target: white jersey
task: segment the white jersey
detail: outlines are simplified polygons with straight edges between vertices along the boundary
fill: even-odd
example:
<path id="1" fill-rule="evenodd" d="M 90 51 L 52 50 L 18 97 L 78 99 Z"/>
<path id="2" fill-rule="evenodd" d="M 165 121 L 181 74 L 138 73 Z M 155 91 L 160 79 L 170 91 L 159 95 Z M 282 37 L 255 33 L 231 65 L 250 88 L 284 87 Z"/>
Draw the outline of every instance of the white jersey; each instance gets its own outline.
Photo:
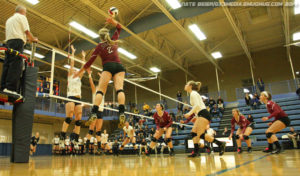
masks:
<path id="1" fill-rule="evenodd" d="M 104 102 L 105 96 L 103 96 L 101 104 L 99 106 L 99 111 L 103 112 L 104 110 Z M 95 101 L 96 94 L 93 94 L 92 99 L 93 105 Z"/>
<path id="2" fill-rule="evenodd" d="M 83 145 L 83 141 L 80 137 L 78 140 L 78 144 L 81 145 Z"/>
<path id="3" fill-rule="evenodd" d="M 68 83 L 67 90 L 67 94 L 68 98 L 70 96 L 80 96 L 81 98 L 81 81 L 80 77 L 73 78 L 73 75 L 69 76 L 68 77 Z"/>
<path id="4" fill-rule="evenodd" d="M 65 145 L 70 145 L 70 139 L 65 139 Z"/>
<path id="5" fill-rule="evenodd" d="M 207 134 L 211 136 L 214 136 L 215 132 L 214 129 L 210 128 L 208 129 L 207 130 Z"/>
<path id="6" fill-rule="evenodd" d="M 197 115 L 201 110 L 206 109 L 206 107 L 202 99 L 201 95 L 197 92 L 193 90 L 190 95 L 190 103 L 192 107 L 193 105 L 192 110 L 195 115 Z"/>
<path id="7" fill-rule="evenodd" d="M 106 134 L 102 133 L 101 136 L 101 142 L 102 144 L 106 144 L 108 140 L 108 134 Z"/>
<path id="8" fill-rule="evenodd" d="M 56 137 L 53 139 L 54 143 L 55 144 L 59 144 L 60 138 L 58 137 Z"/>
<path id="9" fill-rule="evenodd" d="M 85 144 L 86 144 L 87 138 L 88 137 L 84 137 L 84 141 L 83 139 L 84 143 Z"/>
<path id="10" fill-rule="evenodd" d="M 123 129 L 127 135 L 129 138 L 130 136 L 130 138 L 135 136 L 135 134 L 133 130 L 133 127 L 129 125 L 127 129 L 126 125 Z"/>
<path id="11" fill-rule="evenodd" d="M 96 144 L 97 146 L 97 138 L 94 138 L 94 142 L 93 140 L 95 146 Z"/>
<path id="12" fill-rule="evenodd" d="M 93 144 L 94 142 L 95 137 L 94 139 L 93 135 L 90 139 L 90 143 Z"/>

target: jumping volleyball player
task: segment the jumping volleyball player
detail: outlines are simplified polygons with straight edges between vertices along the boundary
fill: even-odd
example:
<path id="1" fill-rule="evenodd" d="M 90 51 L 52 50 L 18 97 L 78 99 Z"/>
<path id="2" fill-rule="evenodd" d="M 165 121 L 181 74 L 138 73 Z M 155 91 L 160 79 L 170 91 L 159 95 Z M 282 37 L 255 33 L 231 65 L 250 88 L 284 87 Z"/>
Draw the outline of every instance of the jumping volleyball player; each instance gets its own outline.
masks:
<path id="1" fill-rule="evenodd" d="M 270 114 L 268 117 L 264 117 L 263 116 L 262 121 L 266 121 L 274 117 L 275 119 L 271 122 L 269 123 L 269 127 L 266 131 L 266 135 L 269 147 L 264 150 L 264 152 L 269 153 L 276 154 L 280 153 L 282 148 L 281 147 L 279 142 L 278 139 L 275 134 L 280 131 L 289 126 L 290 124 L 290 120 L 287 115 L 281 108 L 279 105 L 272 101 L 272 96 L 269 92 L 265 91 L 262 91 L 260 97 L 260 101 L 264 103 L 265 104 L 267 109 Z M 273 150 L 273 142 L 276 146 L 276 150 Z"/>
<path id="2" fill-rule="evenodd" d="M 202 82 L 189 81 L 185 86 L 184 90 L 190 93 L 190 104 L 194 107 L 188 113 L 183 116 L 186 118 L 192 118 L 194 115 L 196 119 L 194 125 L 192 129 L 191 135 L 193 139 L 194 145 L 194 150 L 191 155 L 188 156 L 191 157 L 195 157 L 200 155 L 199 152 L 199 144 L 200 138 L 206 140 L 206 141 L 216 143 L 219 147 L 219 156 L 223 155 L 225 151 L 226 143 L 224 142 L 219 141 L 213 137 L 207 134 L 206 133 L 206 129 L 209 124 L 211 120 L 211 117 L 204 104 L 202 98 L 198 92 L 196 91 L 200 91 L 201 83 Z"/>
<path id="3" fill-rule="evenodd" d="M 110 18 L 106 19 L 107 23 L 111 24 L 117 28 L 111 39 L 109 35 L 109 30 L 106 28 L 99 29 L 99 33 L 101 42 L 98 44 L 89 60 L 74 77 L 77 77 L 90 67 L 97 57 L 97 56 L 101 57 L 103 68 L 102 76 L 97 89 L 95 101 L 92 110 L 89 120 L 92 121 L 99 116 L 99 106 L 102 101 L 104 95 L 105 95 L 109 81 L 113 79 L 116 92 L 118 98 L 119 110 L 119 115 L 120 121 L 125 121 L 125 96 L 123 88 L 125 75 L 125 69 L 121 63 L 118 54 L 118 44 L 121 42 L 118 40 L 121 30 L 121 25 L 116 22 L 111 16 Z"/>
<path id="4" fill-rule="evenodd" d="M 91 122 L 89 126 L 89 131 L 87 136 L 86 147 L 89 148 L 91 136 L 93 135 L 95 127 L 96 129 L 96 137 L 98 142 L 97 145 L 100 149 L 101 143 L 101 130 L 103 123 L 103 113 L 102 115 L 104 108 L 103 109 L 104 103 L 104 96 L 102 99 L 101 105 L 100 103 L 98 114 L 97 116 L 97 120 L 93 121 L 89 121 Z M 96 88 L 91 75 L 92 73 L 92 72 L 89 67 L 89 69 L 87 69 L 87 72 L 89 76 L 89 80 L 92 91 L 93 104 L 94 104 L 96 93 Z M 98 79 L 101 80 L 101 74 L 99 73 L 98 74 L 100 78 Z"/>
<path id="5" fill-rule="evenodd" d="M 82 113 L 82 105 L 79 103 L 69 101 L 66 105 L 66 118 L 64 122 L 63 123 L 61 134 L 61 142 L 62 140 L 63 142 L 66 137 L 66 132 L 72 120 L 74 113 L 75 115 L 75 127 L 73 131 L 74 131 L 72 136 L 74 136 L 76 142 L 78 142 L 78 140 L 80 132 L 81 121 Z M 70 69 L 68 73 L 68 79 L 67 96 L 70 100 L 71 99 L 79 101 L 81 100 L 81 79 L 83 75 L 84 72 L 78 73 L 74 68 L 74 57 L 76 49 L 75 49 L 72 44 L 71 48 L 72 50 L 72 55 L 70 63 Z M 86 52 L 82 51 L 82 60 L 85 61 L 85 53 Z M 79 75 L 75 79 L 74 75 Z"/>

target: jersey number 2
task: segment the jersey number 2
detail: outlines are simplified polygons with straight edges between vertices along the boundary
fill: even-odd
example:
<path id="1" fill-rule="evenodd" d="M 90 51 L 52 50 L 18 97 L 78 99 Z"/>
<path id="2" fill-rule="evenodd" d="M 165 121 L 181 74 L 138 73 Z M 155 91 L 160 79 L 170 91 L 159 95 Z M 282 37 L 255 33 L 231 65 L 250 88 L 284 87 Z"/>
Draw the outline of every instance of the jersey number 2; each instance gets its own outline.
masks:
<path id="1" fill-rule="evenodd" d="M 111 47 L 109 47 L 111 46 L 107 47 L 108 53 L 111 54 L 113 52 Z"/>

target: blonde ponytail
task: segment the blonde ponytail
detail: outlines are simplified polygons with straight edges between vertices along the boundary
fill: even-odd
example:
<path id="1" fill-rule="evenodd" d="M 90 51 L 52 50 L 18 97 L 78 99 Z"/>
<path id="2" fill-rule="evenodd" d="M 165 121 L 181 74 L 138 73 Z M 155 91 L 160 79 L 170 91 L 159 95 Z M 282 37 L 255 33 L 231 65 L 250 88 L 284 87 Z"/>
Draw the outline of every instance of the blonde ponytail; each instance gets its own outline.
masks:
<path id="1" fill-rule="evenodd" d="M 110 45 L 114 45 L 120 43 L 122 43 L 122 41 L 118 40 L 111 40 L 110 36 L 109 35 L 109 30 L 106 28 L 101 28 L 98 33 L 99 33 L 100 39 L 104 41 L 107 41 Z"/>
<path id="2" fill-rule="evenodd" d="M 200 90 L 202 83 L 200 82 L 196 82 L 192 80 L 188 82 L 188 85 L 192 86 L 192 90 L 199 91 L 200 91 Z"/>

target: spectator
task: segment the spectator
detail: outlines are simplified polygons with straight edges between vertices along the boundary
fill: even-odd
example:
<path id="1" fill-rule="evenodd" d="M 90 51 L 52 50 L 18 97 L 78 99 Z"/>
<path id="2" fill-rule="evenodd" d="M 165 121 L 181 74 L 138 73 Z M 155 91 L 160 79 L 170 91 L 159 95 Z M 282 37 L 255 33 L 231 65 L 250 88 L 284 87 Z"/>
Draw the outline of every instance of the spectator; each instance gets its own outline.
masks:
<path id="1" fill-rule="evenodd" d="M 149 134 L 153 136 L 155 133 L 155 129 L 152 127 L 149 133 L 151 133 Z"/>
<path id="2" fill-rule="evenodd" d="M 121 142 L 123 142 L 123 137 L 121 133 L 119 137 L 118 136 L 118 141 Z"/>
<path id="3" fill-rule="evenodd" d="M 265 86 L 263 80 L 259 77 L 257 81 L 257 85 L 261 93 L 262 92 L 265 90 Z"/>
<path id="4" fill-rule="evenodd" d="M 144 114 L 147 115 L 149 113 L 150 107 L 148 104 L 144 103 L 143 108 Z"/>
<path id="5" fill-rule="evenodd" d="M 175 118 L 175 113 L 171 110 L 169 114 L 173 121 L 177 120 Z"/>
<path id="6" fill-rule="evenodd" d="M 218 108 L 217 109 L 217 105 L 214 105 L 212 110 L 211 108 L 211 114 L 213 118 L 220 118 L 220 112 Z"/>
<path id="7" fill-rule="evenodd" d="M 113 155 L 116 156 L 114 155 L 118 156 L 119 154 L 119 144 L 117 140 L 115 140 L 112 146 Z"/>
<path id="8" fill-rule="evenodd" d="M 183 118 L 183 114 L 182 111 L 178 110 L 177 114 L 176 115 L 176 120 L 177 122 Z"/>
<path id="9" fill-rule="evenodd" d="M 260 101 L 257 93 L 256 92 L 251 100 L 251 105 L 252 109 L 256 109 L 259 108 L 260 104 Z"/>
<path id="10" fill-rule="evenodd" d="M 212 109 L 216 103 L 214 99 L 213 101 L 213 98 L 210 98 L 209 101 L 209 107 Z"/>
<path id="11" fill-rule="evenodd" d="M 187 104 L 188 104 L 185 100 L 184 104 L 185 104 L 183 107 L 183 114 L 187 114 L 185 113 L 189 112 L 190 108 Z"/>
<path id="12" fill-rule="evenodd" d="M 205 105 L 205 106 L 209 106 L 209 102 L 206 98 L 202 98 Z"/>
<path id="13" fill-rule="evenodd" d="M 221 97 L 220 95 L 217 100 L 217 102 L 222 101 L 220 102 L 224 103 L 224 101 Z"/>
<path id="14" fill-rule="evenodd" d="M 165 110 L 169 109 L 168 108 L 166 99 L 164 98 L 162 102 L 163 105 Z"/>
<path id="15" fill-rule="evenodd" d="M 177 100 L 181 102 L 182 102 L 182 94 L 179 90 L 177 93 Z M 179 103 L 177 103 L 177 108 L 181 110 L 182 110 L 183 106 L 183 104 Z"/>
<path id="16" fill-rule="evenodd" d="M 226 136 L 226 137 L 230 135 L 230 132 L 229 132 L 227 127 L 224 127 L 224 132 L 223 130 L 222 136 Z"/>
<path id="17" fill-rule="evenodd" d="M 255 123 L 252 115 L 250 114 L 248 114 L 247 120 L 252 123 Z"/>
<path id="18" fill-rule="evenodd" d="M 26 7 L 18 5 L 15 10 L 14 15 L 9 18 L 6 22 L 6 32 L 5 30 L 6 38 L 6 47 L 13 49 L 18 52 L 23 53 L 24 47 L 28 38 L 29 41 L 37 42 L 39 40 L 31 34 L 27 18 L 26 17 Z M 17 56 L 13 55 L 6 55 L 3 66 L 2 71 L 1 86 L 1 90 L 5 92 L 14 94 L 19 95 L 17 92 L 19 88 L 22 73 L 23 65 L 23 60 Z"/>
<path id="19" fill-rule="evenodd" d="M 297 143 L 297 139 L 299 139 L 299 133 L 296 131 L 295 131 L 293 127 L 290 127 L 290 132 L 287 134 L 290 140 L 292 140 L 294 149 L 297 149 L 298 147 Z"/>
<path id="20" fill-rule="evenodd" d="M 245 97 L 245 102 L 247 106 L 250 106 L 251 99 L 248 92 L 247 94 L 246 92 Z"/>
<path id="21" fill-rule="evenodd" d="M 136 144 L 141 144 L 141 142 L 143 138 L 142 134 L 140 133 L 139 132 L 136 138 Z"/>
<path id="22" fill-rule="evenodd" d="M 300 83 L 298 86 L 298 90 L 297 88 L 296 93 L 299 97 L 300 100 Z"/>
<path id="23" fill-rule="evenodd" d="M 224 110 L 224 105 L 222 101 L 220 100 L 218 100 L 218 102 L 217 106 L 219 110 L 223 117 L 224 112 L 225 108 Z"/>

